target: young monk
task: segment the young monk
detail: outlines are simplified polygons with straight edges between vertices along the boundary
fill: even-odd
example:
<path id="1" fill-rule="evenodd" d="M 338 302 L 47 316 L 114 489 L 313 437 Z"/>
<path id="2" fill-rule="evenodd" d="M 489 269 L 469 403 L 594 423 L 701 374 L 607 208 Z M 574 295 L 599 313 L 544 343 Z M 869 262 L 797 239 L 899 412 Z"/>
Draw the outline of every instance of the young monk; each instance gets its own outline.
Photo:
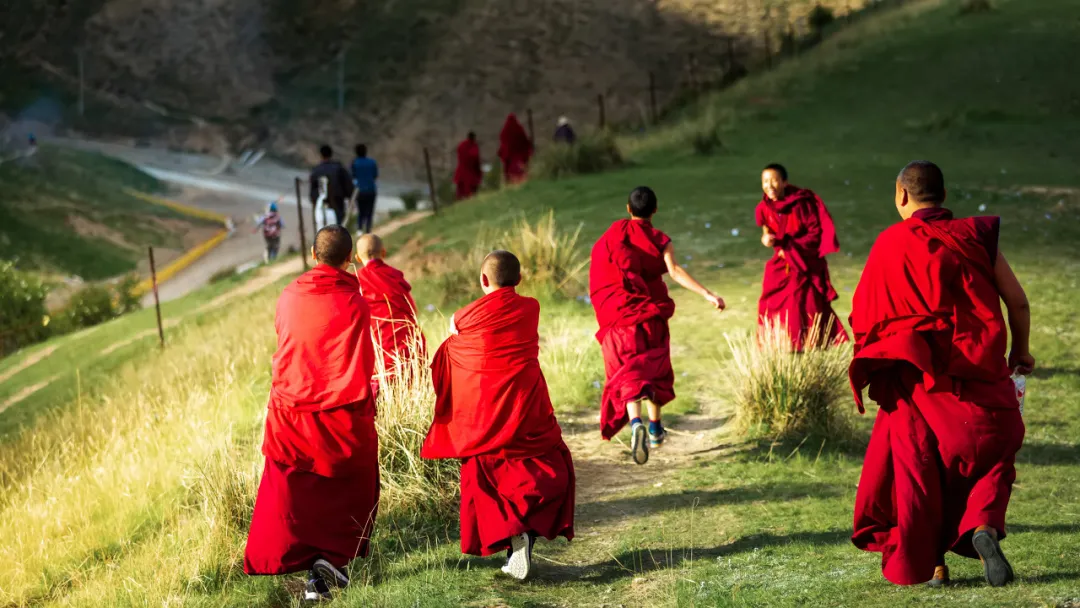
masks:
<path id="1" fill-rule="evenodd" d="M 755 211 L 757 225 L 762 228 L 761 244 L 773 250 L 773 257 L 766 263 L 758 315 L 759 327 L 767 321 L 787 327 L 794 351 L 802 352 L 807 334 L 816 318 L 820 325 L 817 334 L 829 344 L 847 341 L 848 337 L 840 320 L 829 303 L 838 297 L 830 281 L 825 255 L 839 252 L 839 245 L 832 219 L 823 201 L 813 191 L 788 184 L 788 171 L 780 164 L 770 164 L 762 171 L 762 187 L 764 194 Z"/>
<path id="2" fill-rule="evenodd" d="M 525 180 L 528 170 L 528 166 L 534 150 L 533 144 L 529 136 L 515 114 L 511 113 L 507 117 L 500 132 L 499 139 L 500 143 L 497 155 L 502 162 L 505 182 L 509 184 L 519 183 Z"/>
<path id="3" fill-rule="evenodd" d="M 411 287 L 400 271 L 385 263 L 386 251 L 382 241 L 376 234 L 366 234 L 357 239 L 356 258 L 361 266 L 356 274 L 361 292 L 371 311 L 371 321 L 372 337 L 384 362 L 384 369 L 388 377 L 393 375 L 397 366 L 416 357 L 425 357 L 425 342 L 416 317 L 416 305 L 411 295 Z"/>
<path id="4" fill-rule="evenodd" d="M 651 219 L 657 211 L 657 197 L 649 187 L 638 187 L 632 191 L 626 208 L 630 217 L 615 222 L 596 243 L 591 251 L 590 296 L 600 326 L 596 338 L 601 344 L 606 370 L 606 381 L 601 402 L 601 434 L 606 441 L 615 436 L 629 421 L 631 425 L 631 454 L 637 464 L 646 464 L 650 448 L 659 447 L 666 438 L 661 419 L 661 407 L 674 399 L 674 374 L 671 366 L 668 321 L 676 308 L 662 276 L 667 272 L 680 285 L 704 298 L 719 311 L 725 308 L 724 300 L 707 289 L 676 263 L 672 239 L 652 225 Z M 643 406 L 649 418 L 648 439 L 641 417 Z"/>
<path id="5" fill-rule="evenodd" d="M 869 385 L 869 396 L 880 404 L 856 497 L 853 543 L 861 549 L 883 553 L 883 575 L 895 584 L 948 583 L 945 551 L 982 559 L 987 582 L 998 587 L 1013 580 L 1013 571 L 998 542 L 1005 537 L 1005 516 L 1015 475 L 1014 460 L 1025 433 L 1009 368 L 1028 374 L 1035 364 L 1029 350 L 1030 315 L 1026 295 L 998 246 L 999 217 L 957 218 L 942 206 L 946 196 L 942 171 L 933 163 L 918 160 L 906 166 L 897 179 L 895 201 L 903 221 L 885 230 L 874 244 L 854 298 L 851 322 L 857 345 L 849 373 L 859 410 L 863 410 L 861 390 Z M 1002 299 L 1008 311 L 1008 331 L 1000 305 Z M 1012 332 L 1012 347 L 1006 359 L 1008 332 Z"/>
<path id="6" fill-rule="evenodd" d="M 374 423 L 375 403 L 369 387 L 375 361 L 370 333 L 370 314 L 355 277 L 346 270 L 351 262 L 352 241 L 347 229 L 333 224 L 318 230 L 312 252 L 316 266 L 287 286 L 278 300 L 275 325 L 278 339 L 273 368 L 263 447 L 265 462 L 244 557 L 244 571 L 255 576 L 310 571 L 304 598 L 314 600 L 329 598 L 331 587 L 345 587 L 350 580 L 343 571 L 354 556 L 366 556 L 379 497 L 378 440 Z"/>
<path id="7" fill-rule="evenodd" d="M 453 179 L 455 186 L 455 200 L 462 200 L 470 198 L 476 194 L 483 181 L 483 173 L 481 161 L 480 150 L 475 133 L 470 131 L 465 139 L 458 144 L 456 152 L 457 156 L 457 161 Z"/>
<path id="8" fill-rule="evenodd" d="M 485 556 L 508 550 L 504 573 L 523 581 L 532 571 L 531 553 L 535 537 L 573 539 L 575 482 L 574 465 L 556 420 L 545 380 L 538 361 L 540 305 L 535 299 L 517 295 L 515 287 L 520 281 L 520 261 L 507 251 L 493 251 L 483 262 L 480 278 L 484 296 L 451 317 L 451 334 L 433 358 L 432 373 L 436 397 L 435 418 L 420 452 L 423 458 L 461 458 L 461 546 L 463 553 Z"/>

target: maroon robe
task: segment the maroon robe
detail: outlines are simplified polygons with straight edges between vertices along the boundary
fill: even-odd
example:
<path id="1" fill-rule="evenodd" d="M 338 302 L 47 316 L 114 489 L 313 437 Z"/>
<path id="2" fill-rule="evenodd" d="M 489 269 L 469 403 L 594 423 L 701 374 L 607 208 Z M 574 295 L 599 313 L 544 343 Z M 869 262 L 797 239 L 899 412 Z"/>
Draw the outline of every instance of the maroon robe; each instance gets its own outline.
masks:
<path id="1" fill-rule="evenodd" d="M 857 342 L 849 373 L 858 406 L 862 412 L 862 389 L 869 386 L 869 396 L 880 404 L 856 496 L 853 543 L 861 549 L 882 553 L 883 576 L 898 585 L 930 581 L 939 558 L 948 550 L 970 557 L 977 557 L 969 539 L 976 526 L 989 525 L 1005 538 L 1005 515 L 1015 475 L 1014 461 L 1025 432 L 1005 356 L 1007 330 L 994 278 L 998 230 L 998 218 L 954 219 L 946 209 L 928 209 L 884 231 L 874 245 L 854 297 L 851 325 Z"/>
<path id="2" fill-rule="evenodd" d="M 759 203 L 755 211 L 757 225 L 767 227 L 776 238 L 773 257 L 766 263 L 758 314 L 759 326 L 767 318 L 786 326 L 791 337 L 794 349 L 801 352 L 806 335 L 814 319 L 819 316 L 823 331 L 831 319 L 832 324 L 829 333 L 823 336 L 830 343 L 847 341 L 848 337 L 839 318 L 833 311 L 830 303 L 838 297 L 831 283 L 825 256 L 840 251 L 832 219 L 822 200 L 812 191 L 789 185 L 783 198 L 774 202 L 765 196 Z"/>
<path id="3" fill-rule="evenodd" d="M 498 151 L 498 156 L 503 163 L 504 177 L 507 183 L 518 183 L 524 180 L 527 175 L 529 162 L 533 153 L 533 144 L 525 130 L 515 115 L 511 113 L 507 117 L 499 135 L 500 145 Z"/>
<path id="4" fill-rule="evenodd" d="M 462 200 L 472 197 L 478 190 L 483 181 L 483 175 L 479 145 L 474 141 L 466 138 L 457 146 L 457 165 L 454 173 L 455 195 L 455 200 Z"/>

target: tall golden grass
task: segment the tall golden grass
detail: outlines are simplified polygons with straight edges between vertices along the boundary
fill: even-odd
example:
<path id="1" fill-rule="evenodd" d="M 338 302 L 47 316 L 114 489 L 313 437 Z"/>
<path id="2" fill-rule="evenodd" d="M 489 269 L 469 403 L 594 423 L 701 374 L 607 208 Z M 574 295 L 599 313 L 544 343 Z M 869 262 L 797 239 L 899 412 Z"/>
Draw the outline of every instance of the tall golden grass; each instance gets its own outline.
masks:
<path id="1" fill-rule="evenodd" d="M 816 319 L 805 337 L 804 352 L 793 352 L 792 343 L 786 324 L 767 318 L 758 330 L 735 335 L 724 334 L 733 357 L 725 376 L 736 407 L 737 422 L 744 431 L 785 439 L 809 436 L 844 439 L 850 435 L 850 415 L 843 407 L 848 394 L 847 370 L 851 357 L 851 346 L 827 344 L 831 326 Z"/>

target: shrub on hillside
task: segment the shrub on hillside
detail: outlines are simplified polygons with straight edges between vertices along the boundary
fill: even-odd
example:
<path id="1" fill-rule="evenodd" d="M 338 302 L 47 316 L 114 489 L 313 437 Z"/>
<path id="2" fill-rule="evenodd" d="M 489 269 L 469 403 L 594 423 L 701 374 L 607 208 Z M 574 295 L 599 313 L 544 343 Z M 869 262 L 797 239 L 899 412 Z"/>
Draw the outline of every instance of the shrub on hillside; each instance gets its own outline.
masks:
<path id="1" fill-rule="evenodd" d="M 965 15 L 989 12 L 994 10 L 991 0 L 962 0 L 959 11 L 961 15 Z"/>
<path id="2" fill-rule="evenodd" d="M 210 276 L 209 281 L 212 284 L 227 280 L 237 275 L 236 268 L 230 266 L 216 271 Z"/>
<path id="3" fill-rule="evenodd" d="M 581 174 L 599 173 L 622 165 L 623 159 L 614 137 L 609 131 L 585 133 L 572 145 L 561 144 L 548 146 L 539 153 L 534 161 L 532 172 L 534 176 L 542 178 L 558 178 Z"/>
<path id="4" fill-rule="evenodd" d="M 824 29 L 835 20 L 835 15 L 831 9 L 820 4 L 816 4 L 807 17 L 808 24 L 815 37 L 820 38 Z"/>
<path id="5" fill-rule="evenodd" d="M 723 148 L 719 127 L 714 124 L 709 124 L 704 129 L 696 130 L 692 133 L 690 138 L 692 147 L 695 153 L 702 156 L 708 156 L 721 151 Z"/>
<path id="6" fill-rule="evenodd" d="M 419 203 L 423 196 L 422 191 L 414 189 L 403 193 L 400 196 L 406 211 L 413 211 L 417 210 Z"/>
<path id="7" fill-rule="evenodd" d="M 41 281 L 32 275 L 17 270 L 12 262 L 0 260 L 0 357 L 8 354 L 24 346 L 40 341 L 47 337 L 49 332 L 45 304 L 47 289 Z"/>
<path id="8" fill-rule="evenodd" d="M 137 276 L 129 275 L 113 286 L 102 284 L 89 285 L 74 293 L 57 316 L 57 321 L 54 333 L 64 333 L 99 324 L 140 308 L 140 299 L 136 294 Z"/>
<path id="9" fill-rule="evenodd" d="M 842 345 L 826 345 L 824 338 L 829 332 L 815 323 L 806 337 L 806 347 L 803 353 L 792 352 L 790 339 L 785 325 L 768 321 L 759 330 L 736 337 L 724 334 L 733 356 L 727 377 L 735 404 L 739 425 L 750 434 L 761 434 L 781 439 L 787 439 L 811 436 L 833 439 L 847 439 L 850 433 L 849 416 L 842 408 L 848 395 L 847 370 L 851 355 L 850 347 Z"/>

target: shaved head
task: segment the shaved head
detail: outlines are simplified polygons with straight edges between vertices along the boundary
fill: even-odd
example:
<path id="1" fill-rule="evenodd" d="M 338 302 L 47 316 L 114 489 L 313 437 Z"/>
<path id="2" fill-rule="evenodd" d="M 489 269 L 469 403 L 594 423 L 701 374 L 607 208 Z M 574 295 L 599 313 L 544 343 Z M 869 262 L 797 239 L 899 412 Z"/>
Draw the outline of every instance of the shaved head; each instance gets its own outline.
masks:
<path id="1" fill-rule="evenodd" d="M 490 283 L 492 290 L 500 288 L 517 286 L 521 280 L 520 262 L 512 252 L 501 250 L 496 250 L 487 255 L 482 265 L 481 271 Z"/>
<path id="2" fill-rule="evenodd" d="M 362 262 L 366 263 L 373 259 L 381 259 L 385 251 L 384 245 L 380 237 L 374 234 L 365 234 L 358 239 L 356 243 L 356 254 L 360 257 Z"/>
<path id="3" fill-rule="evenodd" d="M 316 235 L 313 250 L 315 259 L 319 263 L 339 268 L 349 262 L 352 251 L 353 242 L 348 230 L 338 225 L 329 225 L 319 230 Z"/>
<path id="4" fill-rule="evenodd" d="M 909 163 L 900 173 L 897 179 L 898 186 L 907 192 L 909 198 L 916 204 L 937 206 L 944 203 L 946 195 L 943 173 L 937 165 L 929 161 L 920 160 Z"/>

